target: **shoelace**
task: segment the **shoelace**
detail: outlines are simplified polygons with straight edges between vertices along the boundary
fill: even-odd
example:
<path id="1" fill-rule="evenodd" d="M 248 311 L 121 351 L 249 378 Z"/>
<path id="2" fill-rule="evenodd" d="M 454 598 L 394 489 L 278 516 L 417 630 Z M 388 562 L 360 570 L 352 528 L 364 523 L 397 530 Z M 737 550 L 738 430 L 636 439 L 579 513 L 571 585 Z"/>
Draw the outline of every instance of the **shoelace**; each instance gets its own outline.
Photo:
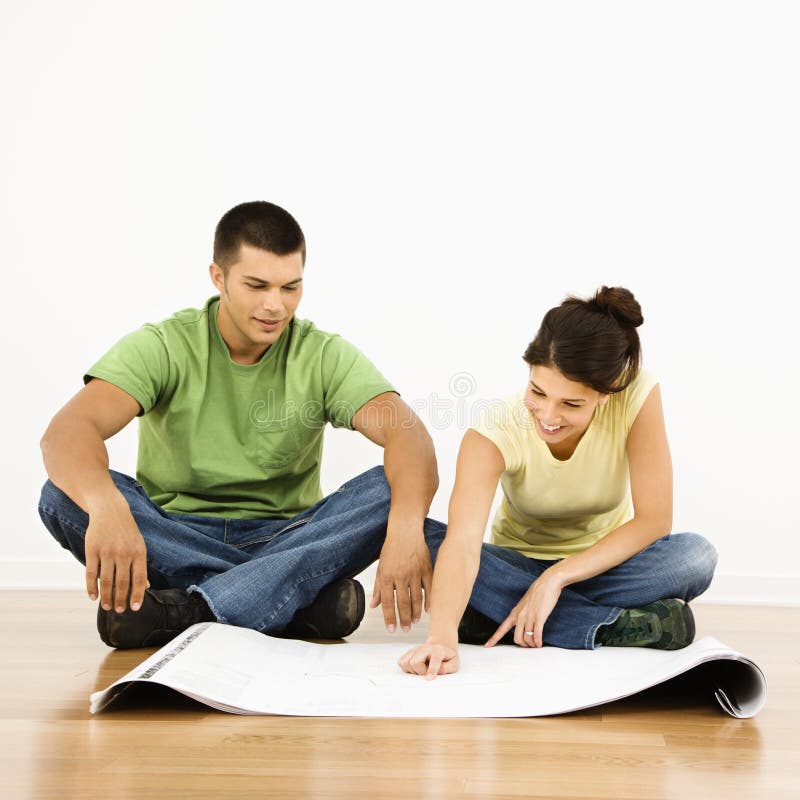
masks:
<path id="1" fill-rule="evenodd" d="M 657 629 L 657 624 L 652 619 L 652 615 L 648 615 L 635 618 L 627 622 L 625 632 L 610 638 L 623 642 L 627 642 L 636 641 L 644 639 L 659 639 L 661 631 Z"/>

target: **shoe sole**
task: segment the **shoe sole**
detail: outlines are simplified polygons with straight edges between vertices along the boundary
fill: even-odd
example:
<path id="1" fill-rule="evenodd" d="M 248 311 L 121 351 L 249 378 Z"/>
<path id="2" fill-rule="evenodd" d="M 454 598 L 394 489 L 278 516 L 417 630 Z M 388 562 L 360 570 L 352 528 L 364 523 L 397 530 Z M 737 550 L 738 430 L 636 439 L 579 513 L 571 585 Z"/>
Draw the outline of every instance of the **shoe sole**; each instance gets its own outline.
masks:
<path id="1" fill-rule="evenodd" d="M 355 604 L 352 597 L 347 600 L 347 607 L 345 616 L 348 618 L 353 618 L 355 621 L 351 628 L 345 632 L 339 635 L 343 637 L 352 634 L 359 626 L 365 614 L 365 593 L 361 584 L 354 580 L 348 579 L 352 581 L 355 597 Z M 337 613 L 340 607 L 337 601 Z M 352 612 L 353 616 L 349 616 Z"/>
<path id="2" fill-rule="evenodd" d="M 693 613 L 688 603 L 684 603 L 682 613 L 685 630 L 685 643 L 681 646 L 686 647 L 693 642 L 696 634 L 696 625 Z"/>
<path id="3" fill-rule="evenodd" d="M 105 611 L 99 603 L 97 613 L 97 629 L 102 642 L 113 649 L 115 646 L 110 637 L 108 631 L 108 617 L 111 612 Z"/>
<path id="4" fill-rule="evenodd" d="M 671 625 L 668 631 L 672 638 L 668 644 L 654 647 L 666 650 L 675 650 L 682 649 L 692 643 L 695 638 L 696 626 L 693 613 L 688 603 L 680 603 L 680 601 L 662 601 L 660 606 L 668 612 L 663 617 L 659 614 L 663 621 L 671 621 L 678 624 Z M 673 609 L 674 602 L 679 602 L 681 615 L 679 624 Z"/>

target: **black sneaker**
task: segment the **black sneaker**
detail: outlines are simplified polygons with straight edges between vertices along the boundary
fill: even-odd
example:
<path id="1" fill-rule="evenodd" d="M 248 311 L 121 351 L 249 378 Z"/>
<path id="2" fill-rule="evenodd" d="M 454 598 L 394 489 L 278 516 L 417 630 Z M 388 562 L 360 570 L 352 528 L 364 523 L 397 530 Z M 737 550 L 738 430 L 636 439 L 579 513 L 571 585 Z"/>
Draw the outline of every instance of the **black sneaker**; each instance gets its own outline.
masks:
<path id="1" fill-rule="evenodd" d="M 597 633 L 597 643 L 608 646 L 622 646 L 645 647 L 668 650 L 683 649 L 695 639 L 695 624 L 693 614 L 688 604 L 676 599 L 668 599 L 649 604 L 637 609 L 625 609 L 616 622 L 609 626 L 602 627 Z"/>
<path id="2" fill-rule="evenodd" d="M 353 633 L 358 627 L 365 613 L 365 596 L 363 588 L 355 579 L 346 578 L 333 582 L 324 588 L 310 606 L 299 610 L 286 628 L 281 632 L 281 636 L 295 638 L 339 639 Z"/>
<path id="3" fill-rule="evenodd" d="M 156 590 L 146 589 L 141 608 L 137 611 L 132 611 L 128 608 L 120 614 L 114 610 L 106 611 L 99 605 L 97 617 L 97 628 L 101 638 L 108 646 L 120 649 L 161 646 L 195 623 L 216 620 L 202 596 L 196 592 L 191 594 L 179 589 Z"/>
<path id="4" fill-rule="evenodd" d="M 468 605 L 458 626 L 458 642 L 466 644 L 485 644 L 497 630 L 500 624 Z M 514 630 L 512 629 L 503 636 L 499 643 L 508 644 L 514 644 Z"/>

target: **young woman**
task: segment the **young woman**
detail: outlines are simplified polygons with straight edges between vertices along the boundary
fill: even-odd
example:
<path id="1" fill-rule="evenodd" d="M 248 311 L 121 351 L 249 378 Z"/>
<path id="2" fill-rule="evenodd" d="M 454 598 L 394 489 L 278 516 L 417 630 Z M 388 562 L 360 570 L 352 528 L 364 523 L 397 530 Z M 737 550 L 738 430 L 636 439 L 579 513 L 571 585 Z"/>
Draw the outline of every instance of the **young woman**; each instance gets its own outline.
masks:
<path id="1" fill-rule="evenodd" d="M 458 642 L 495 644 L 504 640 L 525 648 L 546 644 L 573 649 L 592 649 L 599 645 L 681 649 L 694 639 L 694 619 L 687 603 L 708 588 L 716 563 L 716 551 L 703 537 L 690 533 L 672 535 L 672 473 L 659 387 L 653 375 L 640 369 L 640 343 L 636 328 L 644 322 L 639 304 L 628 289 L 603 287 L 590 301 L 570 298 L 548 312 L 523 357 L 530 368 L 526 391 L 485 413 L 480 425 L 465 434 L 458 457 L 446 537 L 428 537 L 435 563 L 429 635 L 426 643 L 409 650 L 398 662 L 405 671 L 429 677 L 458 671 Z M 491 543 L 481 543 L 498 481 L 503 489 L 503 501 L 493 521 Z"/>

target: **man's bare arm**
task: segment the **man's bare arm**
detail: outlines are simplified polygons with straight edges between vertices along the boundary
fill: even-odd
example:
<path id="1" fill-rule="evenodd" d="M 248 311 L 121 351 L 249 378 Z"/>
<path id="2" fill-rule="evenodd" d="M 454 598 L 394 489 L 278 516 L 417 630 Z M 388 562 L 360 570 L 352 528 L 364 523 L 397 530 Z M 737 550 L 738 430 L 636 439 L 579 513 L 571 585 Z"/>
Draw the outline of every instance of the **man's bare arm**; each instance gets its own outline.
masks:
<path id="1" fill-rule="evenodd" d="M 392 633 L 397 623 L 395 604 L 399 613 L 401 628 L 408 630 L 412 622 L 419 621 L 423 608 L 429 609 L 432 571 L 429 551 L 424 536 L 424 521 L 438 485 L 438 473 L 433 443 L 424 425 L 405 402 L 396 393 L 383 393 L 360 408 L 352 420 L 354 428 L 384 449 L 384 467 L 391 494 L 391 500 L 385 544 L 381 552 L 371 607 L 382 604 L 386 628 Z"/>
<path id="2" fill-rule="evenodd" d="M 51 481 L 90 516 L 85 541 L 86 567 L 86 587 L 91 600 L 97 598 L 99 580 L 101 605 L 110 610 L 113 593 L 117 610 L 124 610 L 130 589 L 130 605 L 135 611 L 140 606 L 147 583 L 146 552 L 144 541 L 132 516 L 127 502 L 113 483 L 109 473 L 108 453 L 104 442 L 127 425 L 141 411 L 138 402 L 126 392 L 105 381 L 93 379 L 54 416 L 40 442 L 46 470 Z"/>

